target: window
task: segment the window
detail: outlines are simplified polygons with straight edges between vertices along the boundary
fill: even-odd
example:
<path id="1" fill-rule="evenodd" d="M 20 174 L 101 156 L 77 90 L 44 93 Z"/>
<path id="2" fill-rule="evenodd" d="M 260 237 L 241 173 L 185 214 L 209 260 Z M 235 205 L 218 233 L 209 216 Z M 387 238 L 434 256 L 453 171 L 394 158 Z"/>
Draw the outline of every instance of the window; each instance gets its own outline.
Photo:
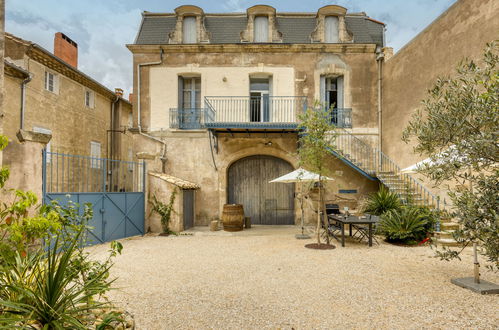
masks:
<path id="1" fill-rule="evenodd" d="M 129 161 L 128 166 L 128 170 L 131 172 L 133 172 L 134 166 L 133 160 L 134 162 L 133 156 L 133 152 L 132 148 L 129 148 L 128 151 L 128 157 Z"/>
<path id="2" fill-rule="evenodd" d="M 95 99 L 95 94 L 93 91 L 86 89 L 85 92 L 85 106 L 90 108 L 94 108 L 95 102 L 94 97 Z"/>
<path id="3" fill-rule="evenodd" d="M 331 119 L 332 123 L 340 127 L 352 127 L 351 116 L 351 109 L 344 109 L 344 91 L 343 76 L 331 77 L 321 76 L 321 101 L 324 105 L 327 110 L 331 109 L 332 118 Z"/>
<path id="4" fill-rule="evenodd" d="M 269 98 L 270 80 L 269 78 L 250 78 L 250 122 L 269 122 L 270 120 Z"/>
<path id="5" fill-rule="evenodd" d="M 254 20 L 254 42 L 269 42 L 269 33 L 268 17 L 266 16 L 256 16 Z"/>
<path id="6" fill-rule="evenodd" d="M 128 128 L 132 128 L 133 126 L 133 113 L 131 110 L 128 114 Z"/>
<path id="7" fill-rule="evenodd" d="M 45 89 L 53 93 L 58 93 L 58 76 L 55 74 L 51 72 L 47 71 L 45 71 Z"/>
<path id="8" fill-rule="evenodd" d="M 326 16 L 325 19 L 325 42 L 328 43 L 338 43 L 339 41 L 339 28 L 338 17 L 334 16 Z"/>
<path id="9" fill-rule="evenodd" d="M 101 158 L 100 160 L 101 154 L 101 144 L 98 142 L 91 141 L 90 144 L 90 153 L 91 159 L 90 166 L 91 168 L 100 169 L 101 167 Z"/>
<path id="10" fill-rule="evenodd" d="M 184 17 L 183 22 L 183 32 L 182 30 L 183 43 L 195 43 L 197 42 L 196 23 L 196 17 L 190 16 L 186 16 L 188 17 Z"/>
<path id="11" fill-rule="evenodd" d="M 51 154 L 51 142 L 49 141 L 46 146 L 45 149 L 47 153 L 46 156 L 46 162 L 49 163 L 51 162 L 52 155 Z M 33 132 L 47 134 L 52 134 L 52 131 L 49 129 L 38 127 L 33 127 Z"/>
<path id="12" fill-rule="evenodd" d="M 201 81 L 200 77 L 179 77 L 179 109 L 197 109 L 201 108 Z"/>

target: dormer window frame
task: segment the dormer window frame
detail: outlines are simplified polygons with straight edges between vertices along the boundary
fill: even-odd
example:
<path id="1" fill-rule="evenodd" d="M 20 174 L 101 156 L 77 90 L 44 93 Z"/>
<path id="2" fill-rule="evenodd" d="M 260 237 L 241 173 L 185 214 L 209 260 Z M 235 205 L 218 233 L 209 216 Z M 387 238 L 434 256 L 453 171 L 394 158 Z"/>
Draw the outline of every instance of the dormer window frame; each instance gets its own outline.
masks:
<path id="1" fill-rule="evenodd" d="M 186 5 L 175 8 L 175 12 L 177 19 L 175 30 L 169 34 L 169 44 L 185 44 L 210 43 L 210 35 L 207 31 L 204 25 L 204 19 L 205 15 L 203 10 L 199 7 L 192 5 Z M 183 33 L 187 33 L 186 32 L 185 22 L 187 18 L 192 23 L 191 18 L 195 18 L 195 39 L 190 37 L 187 41 Z"/>
<path id="2" fill-rule="evenodd" d="M 317 13 L 316 20 L 316 29 L 312 32 L 311 37 L 311 43 L 346 43 L 353 42 L 353 37 L 347 30 L 346 26 L 345 17 L 347 13 L 347 9 L 341 6 L 335 5 L 328 5 L 319 9 Z M 337 17 L 337 29 L 338 33 L 337 40 L 336 42 L 333 38 L 327 38 L 326 23 L 328 17 Z"/>
<path id="3" fill-rule="evenodd" d="M 270 38 L 271 33 L 269 33 L 270 26 L 269 21 L 269 16 L 267 15 L 257 15 L 254 19 L 253 38 L 253 42 L 258 43 L 267 43 L 271 42 L 269 36 Z M 260 39 L 260 34 L 262 34 L 265 36 Z M 261 27 L 260 29 L 259 25 L 263 25 L 262 29 Z M 265 18 L 265 21 L 261 20 Z"/>
<path id="4" fill-rule="evenodd" d="M 282 43 L 282 33 L 277 30 L 276 21 L 276 9 L 270 6 L 266 5 L 256 5 L 247 9 L 246 13 L 247 15 L 247 25 L 245 30 L 241 32 L 241 43 Z M 255 41 L 255 22 L 258 17 L 267 17 L 267 26 L 268 30 L 267 35 L 267 41 Z"/>
<path id="5" fill-rule="evenodd" d="M 182 17 L 182 43 L 185 44 L 193 44 L 198 43 L 199 38 L 198 37 L 197 17 L 193 15 L 187 15 Z M 187 32 L 194 33 L 193 37 L 188 35 L 187 36 Z M 187 26 L 191 24 L 194 26 Z M 192 29 L 195 31 L 190 31 Z"/>

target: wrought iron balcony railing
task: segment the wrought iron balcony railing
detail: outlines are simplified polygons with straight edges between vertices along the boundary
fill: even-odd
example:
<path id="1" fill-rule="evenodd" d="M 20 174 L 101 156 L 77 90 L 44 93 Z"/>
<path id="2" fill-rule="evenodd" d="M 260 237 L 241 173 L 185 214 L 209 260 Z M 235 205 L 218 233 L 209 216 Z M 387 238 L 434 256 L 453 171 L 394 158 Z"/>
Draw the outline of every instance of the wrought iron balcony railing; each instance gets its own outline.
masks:
<path id="1" fill-rule="evenodd" d="M 204 128 L 204 109 L 200 108 L 170 108 L 170 128 L 185 129 L 199 129 Z"/>
<path id="2" fill-rule="evenodd" d="M 340 128 L 352 128 L 352 109 L 350 108 L 334 108 L 333 110 L 332 108 L 331 119 L 332 123 L 336 126 Z"/>
<path id="3" fill-rule="evenodd" d="M 262 95 L 260 96 L 209 96 L 205 97 L 205 121 L 206 127 L 225 128 L 257 128 L 261 127 L 270 128 L 296 128 L 298 121 L 298 114 L 304 112 L 307 106 L 306 97 L 282 96 L 274 96 Z"/>

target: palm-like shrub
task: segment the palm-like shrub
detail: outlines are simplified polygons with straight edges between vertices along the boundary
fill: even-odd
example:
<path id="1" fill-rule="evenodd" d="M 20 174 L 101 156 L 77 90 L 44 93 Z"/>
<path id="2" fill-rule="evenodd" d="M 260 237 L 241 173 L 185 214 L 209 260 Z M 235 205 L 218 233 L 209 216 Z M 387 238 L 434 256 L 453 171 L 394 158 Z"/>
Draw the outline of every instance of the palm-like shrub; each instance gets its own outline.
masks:
<path id="1" fill-rule="evenodd" d="M 428 227 L 431 219 L 421 208 L 417 207 L 406 206 L 399 209 L 393 209 L 383 214 L 378 227 L 381 233 L 384 234 L 389 241 L 402 241 L 400 242 L 417 241 L 426 238 L 429 230 Z"/>
<path id="2" fill-rule="evenodd" d="M 400 209 L 401 205 L 401 201 L 396 193 L 390 191 L 383 186 L 381 186 L 379 191 L 374 193 L 369 196 L 363 208 L 363 212 L 366 213 L 381 216 L 387 211 L 396 210 Z"/>
<path id="3" fill-rule="evenodd" d="M 109 306 L 108 302 L 100 302 L 92 298 L 102 294 L 109 290 L 112 281 L 108 280 L 108 273 L 111 263 L 94 271 L 91 278 L 82 279 L 80 270 L 76 267 L 72 266 L 75 256 L 79 254 L 78 247 L 82 232 L 86 228 L 82 227 L 81 231 L 67 244 L 61 244 L 57 238 L 49 247 L 46 253 L 42 250 L 26 259 L 18 255 L 0 276 L 0 286 L 2 290 L 0 298 L 0 325 L 11 325 L 16 324 L 21 326 L 36 323 L 47 329 L 84 329 L 86 316 L 93 310 Z"/>

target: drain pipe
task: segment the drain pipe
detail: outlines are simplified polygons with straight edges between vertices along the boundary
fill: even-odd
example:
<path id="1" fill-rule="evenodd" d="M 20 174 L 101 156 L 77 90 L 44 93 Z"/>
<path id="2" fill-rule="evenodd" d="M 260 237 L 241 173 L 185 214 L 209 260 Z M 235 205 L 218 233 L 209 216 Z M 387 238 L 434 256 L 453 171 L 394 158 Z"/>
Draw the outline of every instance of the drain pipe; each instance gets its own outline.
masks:
<path id="1" fill-rule="evenodd" d="M 166 154 L 167 148 L 166 143 L 162 140 L 142 132 L 141 121 L 141 92 L 140 94 L 141 88 L 141 68 L 147 66 L 159 65 L 163 63 L 163 58 L 164 52 L 163 48 L 160 48 L 160 60 L 156 62 L 142 63 L 137 64 L 137 110 L 138 116 L 137 120 L 138 126 L 138 130 L 139 134 L 143 136 L 163 144 L 163 150 L 162 155 L 160 159 L 162 163 L 162 172 L 165 173 L 166 171 Z"/>
<path id="2" fill-rule="evenodd" d="M 26 85 L 32 80 L 32 76 L 30 73 L 27 78 L 22 81 L 21 86 L 21 105 L 20 124 L 20 129 L 23 130 L 24 128 L 25 111 L 26 95 Z"/>
<path id="3" fill-rule="evenodd" d="M 379 151 L 382 151 L 382 127 L 383 129 L 382 122 L 382 67 L 384 59 L 384 54 L 381 47 L 378 46 L 376 49 L 376 59 L 378 66 L 377 92 L 378 104 L 377 103 L 378 119 L 378 147 Z"/>
<path id="4" fill-rule="evenodd" d="M 142 132 L 141 127 L 141 92 L 140 94 L 141 88 L 141 68 L 147 66 L 157 65 L 162 64 L 163 60 L 163 56 L 164 52 L 163 48 L 160 48 L 160 60 L 156 62 L 143 63 L 139 63 L 137 66 L 137 98 L 138 126 L 139 132 Z"/>

